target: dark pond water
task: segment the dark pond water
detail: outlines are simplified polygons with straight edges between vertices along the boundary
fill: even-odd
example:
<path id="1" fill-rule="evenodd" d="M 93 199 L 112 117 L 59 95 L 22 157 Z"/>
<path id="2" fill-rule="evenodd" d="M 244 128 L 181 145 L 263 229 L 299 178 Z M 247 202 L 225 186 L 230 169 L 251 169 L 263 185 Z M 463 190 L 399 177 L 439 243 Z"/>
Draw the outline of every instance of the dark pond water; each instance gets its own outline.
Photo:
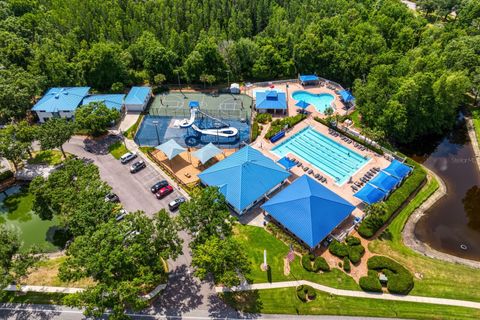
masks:
<path id="1" fill-rule="evenodd" d="M 445 181 L 448 193 L 428 211 L 420 220 L 416 226 L 415 233 L 418 238 L 437 250 L 461 257 L 480 261 L 480 176 L 472 146 L 469 139 L 467 131 L 463 123 L 459 123 L 456 129 L 445 137 L 438 139 L 426 139 L 424 146 L 418 146 L 423 152 L 413 151 L 412 157 L 433 171 Z"/>

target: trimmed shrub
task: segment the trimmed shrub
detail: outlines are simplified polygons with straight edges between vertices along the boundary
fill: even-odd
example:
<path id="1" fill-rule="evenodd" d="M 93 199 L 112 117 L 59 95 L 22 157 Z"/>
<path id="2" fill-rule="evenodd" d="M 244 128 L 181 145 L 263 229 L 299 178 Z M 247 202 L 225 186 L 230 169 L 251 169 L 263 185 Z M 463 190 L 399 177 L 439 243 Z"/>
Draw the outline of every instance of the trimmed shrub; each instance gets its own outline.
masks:
<path id="1" fill-rule="evenodd" d="M 279 132 L 286 126 L 289 128 L 291 128 L 306 118 L 306 115 L 302 114 L 297 114 L 297 115 L 290 117 L 286 117 L 282 119 L 278 119 L 273 121 L 271 124 L 269 131 L 265 134 L 265 139 L 269 139 Z"/>
<path id="2" fill-rule="evenodd" d="M 360 239 L 356 237 L 352 236 L 347 236 L 346 240 L 345 241 L 348 246 L 353 246 L 360 245 L 361 243 Z"/>
<path id="3" fill-rule="evenodd" d="M 387 288 L 390 293 L 404 294 L 408 294 L 412 290 L 414 286 L 413 275 L 404 267 L 395 261 L 387 257 L 381 256 L 373 256 L 368 260 L 367 265 L 370 270 L 382 271 L 386 275 L 388 279 Z"/>
<path id="4" fill-rule="evenodd" d="M 251 137 L 252 141 L 255 141 L 259 135 L 260 134 L 260 130 L 259 125 L 257 121 L 254 121 L 252 125 Z"/>
<path id="5" fill-rule="evenodd" d="M 306 288 L 306 294 L 309 300 L 314 300 L 316 297 L 316 292 L 314 288 L 310 286 L 305 285 L 304 287 L 304 289 L 305 287 L 304 292 Z"/>
<path id="6" fill-rule="evenodd" d="M 312 260 L 310 259 L 310 255 L 303 255 L 301 259 L 301 263 L 304 269 L 310 272 L 313 272 L 312 264 Z"/>
<path id="7" fill-rule="evenodd" d="M 259 123 L 264 124 L 268 123 L 272 121 L 272 115 L 268 113 L 260 113 L 256 115 L 255 120 Z"/>
<path id="8" fill-rule="evenodd" d="M 372 292 L 382 292 L 382 286 L 378 278 L 377 274 L 373 275 L 375 276 L 372 275 L 361 277 L 359 281 L 359 284 L 362 290 Z"/>
<path id="9" fill-rule="evenodd" d="M 336 240 L 334 240 L 330 243 L 329 248 L 330 253 L 338 257 L 343 258 L 343 257 L 348 256 L 349 252 L 348 251 L 348 247 L 344 244 Z"/>
<path id="10" fill-rule="evenodd" d="M 297 297 L 303 302 L 307 302 L 306 293 L 305 295 L 304 289 L 304 285 L 301 285 L 297 287 L 296 290 Z"/>
<path id="11" fill-rule="evenodd" d="M 351 269 L 350 261 L 348 257 L 344 257 L 343 262 L 343 270 L 348 273 L 352 270 Z"/>
<path id="12" fill-rule="evenodd" d="M 12 171 L 10 170 L 6 170 L 8 171 L 5 171 L 1 173 L 0 174 L 0 182 L 2 182 L 13 177 L 14 175 Z"/>
<path id="13" fill-rule="evenodd" d="M 313 268 L 314 272 L 316 272 L 321 271 L 326 272 L 330 271 L 330 268 L 327 262 L 324 258 L 319 256 L 320 257 L 316 257 L 314 261 Z"/>
<path id="14" fill-rule="evenodd" d="M 349 246 L 348 249 L 348 256 L 351 262 L 355 264 L 359 263 L 365 252 L 365 248 L 361 245 L 356 245 L 352 246 Z"/>
<path id="15" fill-rule="evenodd" d="M 314 288 L 310 286 L 306 285 L 301 285 L 296 288 L 296 292 L 297 296 L 302 302 L 306 302 L 309 300 L 314 300 L 316 297 L 316 292 Z"/>

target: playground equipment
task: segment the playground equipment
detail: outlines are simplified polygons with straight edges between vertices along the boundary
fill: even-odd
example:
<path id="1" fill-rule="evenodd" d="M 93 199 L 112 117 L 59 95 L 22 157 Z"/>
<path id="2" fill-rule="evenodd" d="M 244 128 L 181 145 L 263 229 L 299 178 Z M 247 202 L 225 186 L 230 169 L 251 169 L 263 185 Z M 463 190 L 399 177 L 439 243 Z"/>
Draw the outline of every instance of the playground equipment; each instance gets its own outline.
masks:
<path id="1" fill-rule="evenodd" d="M 186 128 L 190 127 L 194 130 L 202 134 L 207 135 L 217 136 L 224 137 L 234 137 L 238 135 L 238 128 L 233 127 L 228 124 L 201 111 L 198 101 L 192 101 L 189 103 L 190 109 L 190 118 L 181 120 L 178 122 L 178 126 L 182 128 Z M 215 125 L 211 128 L 202 129 L 195 125 L 194 123 L 196 119 L 197 113 L 202 115 L 213 120 Z"/>

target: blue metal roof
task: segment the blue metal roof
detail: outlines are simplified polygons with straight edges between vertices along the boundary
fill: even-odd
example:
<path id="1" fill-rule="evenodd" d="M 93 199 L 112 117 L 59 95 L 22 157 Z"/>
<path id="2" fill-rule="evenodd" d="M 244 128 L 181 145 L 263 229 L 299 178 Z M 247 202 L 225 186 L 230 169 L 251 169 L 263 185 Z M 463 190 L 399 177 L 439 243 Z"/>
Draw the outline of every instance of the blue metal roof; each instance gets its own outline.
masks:
<path id="1" fill-rule="evenodd" d="M 369 205 L 380 201 L 384 199 L 386 197 L 386 193 L 383 191 L 377 188 L 369 183 L 368 182 L 365 186 L 356 193 L 353 195 L 356 197 Z"/>
<path id="2" fill-rule="evenodd" d="M 33 106 L 32 110 L 35 111 L 55 112 L 64 111 L 74 111 L 80 104 L 89 91 L 91 87 L 54 87 L 49 89 L 45 95 Z"/>
<path id="3" fill-rule="evenodd" d="M 126 98 L 125 99 L 125 104 L 133 105 L 138 104 L 143 104 L 150 93 L 151 89 L 150 87 L 132 87 L 129 92 Z"/>
<path id="4" fill-rule="evenodd" d="M 84 98 L 82 102 L 82 105 L 86 105 L 93 102 L 103 102 L 108 108 L 113 109 L 121 110 L 125 96 L 124 94 L 96 94 L 94 95 L 90 95 Z"/>
<path id="5" fill-rule="evenodd" d="M 192 108 L 198 108 L 200 105 L 198 101 L 194 100 L 193 100 L 189 102 L 189 107 Z"/>
<path id="6" fill-rule="evenodd" d="M 343 100 L 343 101 L 348 102 L 349 102 L 355 99 L 354 97 L 349 91 L 345 90 L 342 90 L 339 92 Z"/>
<path id="7" fill-rule="evenodd" d="M 406 165 L 395 159 L 394 159 L 388 167 L 382 170 L 393 176 L 401 180 L 407 176 L 407 175 L 414 169 L 407 165 Z"/>
<path id="8" fill-rule="evenodd" d="M 399 179 L 396 178 L 388 174 L 383 171 L 380 171 L 374 178 L 369 181 L 371 184 L 388 193 L 394 189 L 399 183 Z"/>
<path id="9" fill-rule="evenodd" d="M 256 101 L 256 109 L 278 109 L 285 110 L 287 109 L 286 96 L 285 92 L 280 92 L 273 90 L 263 92 L 258 90 L 255 97 Z"/>
<path id="10" fill-rule="evenodd" d="M 303 175 L 276 195 L 261 207 L 271 215 L 271 216 L 308 245 L 314 247 L 327 236 L 342 222 L 348 217 L 355 208 L 352 204 L 308 176 Z"/>
<path id="11" fill-rule="evenodd" d="M 283 166 L 286 170 L 289 170 L 296 165 L 295 162 L 286 157 L 284 157 L 279 160 L 276 162 Z"/>
<path id="12" fill-rule="evenodd" d="M 220 192 L 224 195 L 227 201 L 240 212 L 244 210 L 270 190 L 290 176 L 290 173 L 285 170 L 259 151 L 249 146 L 246 146 L 225 159 L 207 169 L 198 175 L 201 181 L 206 185 L 219 187 Z"/>
<path id="13" fill-rule="evenodd" d="M 193 156 L 201 161 L 202 164 L 204 164 L 209 160 L 217 155 L 222 153 L 223 151 L 216 146 L 212 143 L 210 141 L 210 143 L 206 145 L 200 149 L 192 153 Z"/>
<path id="14" fill-rule="evenodd" d="M 301 75 L 300 74 L 299 79 L 301 82 L 318 81 L 319 79 L 319 77 L 315 75 Z"/>

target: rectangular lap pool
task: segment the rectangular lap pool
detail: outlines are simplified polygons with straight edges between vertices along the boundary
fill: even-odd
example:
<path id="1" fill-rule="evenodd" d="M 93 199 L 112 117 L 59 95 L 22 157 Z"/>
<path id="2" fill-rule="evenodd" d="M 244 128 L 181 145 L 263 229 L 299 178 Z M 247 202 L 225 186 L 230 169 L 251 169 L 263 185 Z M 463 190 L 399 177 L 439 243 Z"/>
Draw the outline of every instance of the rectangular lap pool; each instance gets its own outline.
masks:
<path id="1" fill-rule="evenodd" d="M 272 152 L 281 157 L 291 154 L 296 156 L 302 159 L 310 165 L 314 166 L 322 172 L 330 176 L 339 185 L 343 184 L 357 171 L 367 163 L 369 159 L 364 157 L 350 149 L 340 144 L 317 131 L 311 127 L 307 127 L 278 145 L 272 149 Z"/>

